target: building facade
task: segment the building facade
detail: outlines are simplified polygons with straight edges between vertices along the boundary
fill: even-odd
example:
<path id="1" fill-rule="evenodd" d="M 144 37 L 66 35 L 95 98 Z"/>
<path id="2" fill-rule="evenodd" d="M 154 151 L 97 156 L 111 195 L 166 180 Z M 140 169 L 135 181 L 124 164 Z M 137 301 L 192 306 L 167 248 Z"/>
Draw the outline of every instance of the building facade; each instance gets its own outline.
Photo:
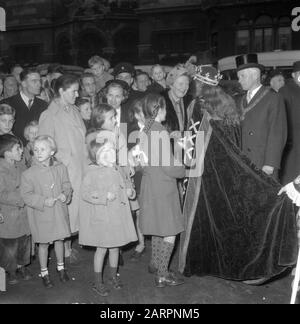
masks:
<path id="1" fill-rule="evenodd" d="M 227 56 L 249 52 L 257 52 L 277 50 L 300 49 L 300 32 L 293 32 L 291 26 L 293 18 L 291 14 L 293 7 L 300 6 L 299 1 L 289 0 L 0 0 L 0 6 L 6 10 L 6 32 L 0 32 L 0 56 L 5 60 L 22 64 L 31 64 L 49 62 L 87 66 L 88 57 L 97 54 L 109 59 L 113 64 L 122 60 L 138 64 L 151 64 L 155 63 L 172 64 L 185 61 L 191 55 L 196 54 L 200 62 L 214 62 L 218 59 Z"/>

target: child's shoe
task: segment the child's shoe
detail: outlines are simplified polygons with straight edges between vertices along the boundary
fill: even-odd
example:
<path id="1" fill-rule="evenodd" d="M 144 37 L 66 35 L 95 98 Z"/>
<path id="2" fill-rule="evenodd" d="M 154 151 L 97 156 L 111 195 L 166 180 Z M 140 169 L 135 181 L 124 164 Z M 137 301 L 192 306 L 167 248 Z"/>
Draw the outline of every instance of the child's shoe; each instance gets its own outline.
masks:
<path id="1" fill-rule="evenodd" d="M 19 281 L 18 280 L 15 272 L 9 272 L 8 274 L 7 283 L 10 285 L 15 285 L 19 283 Z"/>
<path id="2" fill-rule="evenodd" d="M 23 266 L 20 268 L 18 268 L 16 272 L 19 277 L 23 280 L 27 281 L 32 279 L 32 275 L 27 267 Z"/>
<path id="3" fill-rule="evenodd" d="M 102 297 L 107 297 L 109 294 L 109 289 L 102 283 L 96 283 L 98 284 L 94 284 L 92 288 L 93 290 L 94 291 Z"/>
<path id="4" fill-rule="evenodd" d="M 64 283 L 68 282 L 70 279 L 68 275 L 66 270 L 64 269 L 63 269 L 59 271 L 57 269 L 57 273 L 58 271 L 60 281 Z"/>
<path id="5" fill-rule="evenodd" d="M 42 277 L 42 280 L 45 287 L 45 288 L 49 289 L 47 288 L 52 288 L 53 286 L 53 284 L 50 279 L 49 275 L 46 275 Z"/>
<path id="6" fill-rule="evenodd" d="M 119 274 L 117 274 L 117 275 L 111 278 L 110 279 L 109 281 L 111 285 L 112 285 L 114 289 L 118 290 L 123 288 L 123 284 L 122 282 Z"/>

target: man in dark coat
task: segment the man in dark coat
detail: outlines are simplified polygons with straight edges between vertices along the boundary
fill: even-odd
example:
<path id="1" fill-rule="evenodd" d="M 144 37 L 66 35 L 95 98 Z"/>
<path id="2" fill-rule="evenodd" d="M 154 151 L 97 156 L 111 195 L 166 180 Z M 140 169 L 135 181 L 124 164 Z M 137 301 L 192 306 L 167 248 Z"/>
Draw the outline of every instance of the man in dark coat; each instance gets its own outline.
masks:
<path id="1" fill-rule="evenodd" d="M 287 128 L 286 113 L 282 96 L 261 85 L 261 71 L 263 67 L 257 63 L 257 54 L 249 54 L 236 57 L 238 71 L 238 75 L 239 81 L 242 87 L 248 93 L 241 98 L 240 106 L 242 117 L 242 150 L 258 168 L 267 174 L 277 179 L 278 175 L 278 170 L 280 169 L 283 150 L 286 142 L 287 132 Z"/>
<path id="2" fill-rule="evenodd" d="M 27 68 L 23 70 L 20 75 L 21 85 L 21 91 L 16 95 L 9 98 L 3 100 L 1 103 L 5 103 L 9 105 L 15 109 L 16 113 L 15 118 L 15 122 L 13 132 L 17 137 L 21 139 L 24 145 L 26 145 L 27 141 L 24 136 L 24 129 L 28 123 L 34 120 L 38 121 L 40 116 L 43 111 L 47 109 L 48 104 L 44 101 L 36 97 L 40 94 L 41 88 L 41 79 L 39 74 L 36 69 Z"/>
<path id="3" fill-rule="evenodd" d="M 293 79 L 289 82 L 279 91 L 282 95 L 284 99 L 286 110 L 287 115 L 288 131 L 288 137 L 287 144 L 285 148 L 283 157 L 282 166 L 281 181 L 283 184 L 287 184 L 296 178 L 300 173 L 300 61 L 294 63 L 293 71 L 292 75 Z"/>

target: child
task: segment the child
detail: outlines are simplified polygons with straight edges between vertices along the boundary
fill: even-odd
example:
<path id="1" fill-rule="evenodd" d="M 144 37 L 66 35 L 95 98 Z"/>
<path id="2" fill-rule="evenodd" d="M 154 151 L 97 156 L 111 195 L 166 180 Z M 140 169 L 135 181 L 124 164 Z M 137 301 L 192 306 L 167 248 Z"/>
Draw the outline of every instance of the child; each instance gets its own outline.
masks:
<path id="1" fill-rule="evenodd" d="M 118 272 L 119 247 L 123 246 L 137 239 L 134 226 L 132 219 L 128 198 L 134 198 L 136 192 L 132 189 L 130 180 L 125 182 L 120 169 L 116 164 L 116 148 L 109 138 L 103 138 L 104 141 L 100 141 L 92 140 L 88 146 L 89 153 L 92 163 L 89 167 L 82 184 L 80 209 L 80 220 L 79 243 L 85 245 L 97 247 L 94 258 L 94 265 L 95 283 L 93 289 L 100 295 L 104 297 L 108 295 L 108 288 L 104 285 L 102 276 L 104 259 L 107 251 L 109 249 L 110 272 L 111 276 L 110 281 L 115 289 L 122 289 L 122 283 Z"/>
<path id="2" fill-rule="evenodd" d="M 76 100 L 75 104 L 78 108 L 81 116 L 86 127 L 87 131 L 91 128 L 91 121 L 90 123 L 92 111 L 90 99 L 85 97 L 78 97 Z"/>
<path id="3" fill-rule="evenodd" d="M 50 279 L 47 266 L 49 245 L 54 242 L 57 264 L 57 270 L 59 275 L 60 281 L 64 283 L 70 280 L 64 267 L 64 239 L 70 236 L 70 228 L 68 214 L 67 203 L 70 202 L 72 190 L 66 167 L 55 160 L 54 155 L 57 150 L 56 144 L 52 137 L 46 136 L 39 136 L 35 139 L 33 147 L 34 151 L 34 162 L 31 168 L 24 172 L 22 176 L 21 187 L 21 194 L 28 208 L 29 223 L 34 242 L 39 243 L 39 258 L 41 269 L 41 275 L 43 283 L 46 288 L 51 288 L 53 285 Z"/>
<path id="4" fill-rule="evenodd" d="M 26 125 L 26 126 L 24 130 L 24 136 L 28 143 L 24 149 L 24 158 L 27 168 L 30 168 L 32 164 L 33 156 L 33 144 L 38 134 L 38 121 L 33 121 Z"/>
<path id="5" fill-rule="evenodd" d="M 171 155 L 171 147 L 169 135 L 165 128 L 160 124 L 166 119 L 166 103 L 162 96 L 154 94 L 150 94 L 145 97 L 143 104 L 143 110 L 146 120 L 146 124 L 144 131 L 148 144 L 148 148 L 151 148 L 151 152 L 145 151 L 150 165 L 144 167 L 141 185 L 140 200 L 140 226 L 141 230 L 144 235 L 152 235 L 152 249 L 151 272 L 158 271 L 155 280 L 156 287 L 161 288 L 167 286 L 176 286 L 184 283 L 183 279 L 178 278 L 176 275 L 168 271 L 169 262 L 174 248 L 176 235 L 180 233 L 184 230 L 176 178 L 183 178 L 185 174 L 185 170 L 183 166 L 173 166 L 169 163 L 174 159 Z M 162 144 L 153 145 L 150 141 L 156 139 L 158 133 L 160 138 L 163 137 Z M 168 165 L 161 159 L 168 153 L 169 161 Z M 143 150 L 143 139 L 141 139 L 141 147 Z"/>
<path id="6" fill-rule="evenodd" d="M 24 202 L 20 193 L 20 182 L 22 170 L 20 162 L 22 157 L 23 150 L 21 141 L 13 135 L 5 134 L 0 137 L 0 207 L 3 220 L 0 224 L 0 264 L 8 273 L 8 284 L 18 284 L 17 275 L 20 275 L 22 279 L 29 280 L 31 277 L 30 273 L 26 267 L 30 262 L 30 251 L 31 247 L 30 238 L 30 231 Z"/>
<path id="7" fill-rule="evenodd" d="M 15 109 L 12 107 L 6 104 L 0 104 L 0 135 L 9 134 L 13 135 L 12 134 L 12 130 L 15 120 Z"/>

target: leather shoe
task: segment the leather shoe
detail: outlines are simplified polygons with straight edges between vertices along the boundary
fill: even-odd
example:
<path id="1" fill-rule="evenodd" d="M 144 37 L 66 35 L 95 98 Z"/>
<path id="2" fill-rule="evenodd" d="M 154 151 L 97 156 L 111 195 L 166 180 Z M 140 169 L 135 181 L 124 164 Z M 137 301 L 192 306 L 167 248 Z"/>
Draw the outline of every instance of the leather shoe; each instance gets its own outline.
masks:
<path id="1" fill-rule="evenodd" d="M 182 278 L 178 278 L 174 273 L 169 273 L 168 275 L 164 276 L 156 276 L 155 279 L 155 284 L 157 288 L 163 288 L 167 286 L 178 286 L 184 284 L 184 280 Z"/>
<path id="2" fill-rule="evenodd" d="M 48 289 L 53 287 L 53 284 L 50 279 L 49 275 L 45 275 L 47 276 L 42 277 L 42 280 L 45 287 L 46 288 Z"/>
<path id="3" fill-rule="evenodd" d="M 70 279 L 65 269 L 59 271 L 57 269 L 57 273 L 58 272 L 60 281 L 64 283 L 68 282 Z"/>
<path id="4" fill-rule="evenodd" d="M 17 269 L 16 272 L 19 277 L 23 280 L 27 281 L 33 278 L 32 277 L 32 276 L 28 268 L 24 266 L 22 267 Z"/>
<path id="5" fill-rule="evenodd" d="M 19 282 L 15 273 L 10 272 L 9 274 L 8 272 L 8 276 L 7 283 L 10 285 L 15 285 L 19 283 Z"/>

